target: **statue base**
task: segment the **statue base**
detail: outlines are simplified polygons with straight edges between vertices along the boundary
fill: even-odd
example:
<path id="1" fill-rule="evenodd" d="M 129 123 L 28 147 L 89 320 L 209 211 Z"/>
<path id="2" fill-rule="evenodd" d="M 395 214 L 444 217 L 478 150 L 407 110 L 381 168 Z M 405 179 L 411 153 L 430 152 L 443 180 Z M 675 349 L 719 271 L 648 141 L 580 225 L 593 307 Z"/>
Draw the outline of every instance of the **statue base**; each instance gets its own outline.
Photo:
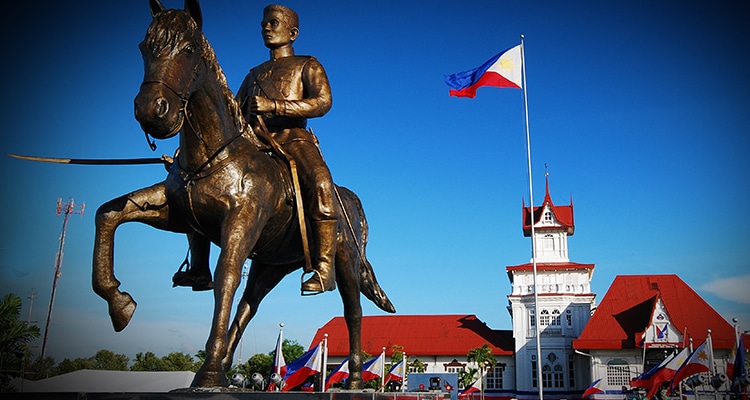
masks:
<path id="1" fill-rule="evenodd" d="M 45 392 L 3 393 L 3 398 L 9 400 L 45 400 L 49 399 L 60 400 L 183 400 L 199 399 L 204 400 L 226 400 L 233 399 L 242 400 L 246 399 L 259 400 L 450 400 L 450 394 L 445 392 L 385 392 L 363 391 L 300 392 L 265 392 L 240 389 L 214 388 L 196 389 L 180 389 L 165 393 L 113 393 Z"/>

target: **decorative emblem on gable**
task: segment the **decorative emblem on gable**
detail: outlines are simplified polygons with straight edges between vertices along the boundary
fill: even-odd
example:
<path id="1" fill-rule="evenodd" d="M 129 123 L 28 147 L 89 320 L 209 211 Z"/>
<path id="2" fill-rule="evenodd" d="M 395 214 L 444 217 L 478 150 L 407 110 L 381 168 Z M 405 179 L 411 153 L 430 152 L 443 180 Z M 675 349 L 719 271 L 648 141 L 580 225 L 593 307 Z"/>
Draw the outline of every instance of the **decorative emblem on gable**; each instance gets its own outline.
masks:
<path id="1" fill-rule="evenodd" d="M 668 341 L 669 337 L 669 329 L 668 331 L 669 324 L 656 324 L 654 325 L 655 331 L 655 341 Z"/>

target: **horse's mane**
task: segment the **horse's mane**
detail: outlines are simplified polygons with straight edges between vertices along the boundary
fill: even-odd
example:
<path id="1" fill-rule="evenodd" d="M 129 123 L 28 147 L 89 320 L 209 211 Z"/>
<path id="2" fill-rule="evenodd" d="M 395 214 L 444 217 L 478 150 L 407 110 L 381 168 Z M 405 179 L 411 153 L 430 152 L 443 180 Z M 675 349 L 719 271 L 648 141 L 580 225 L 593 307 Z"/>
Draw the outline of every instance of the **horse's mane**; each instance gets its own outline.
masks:
<path id="1" fill-rule="evenodd" d="M 172 9 L 157 14 L 148 29 L 143 43 L 154 55 L 158 55 L 173 48 L 186 36 L 192 36 L 196 38 L 203 58 L 207 66 L 215 75 L 228 106 L 228 110 L 238 132 L 251 139 L 257 147 L 261 146 L 242 113 L 240 106 L 228 85 L 225 74 L 217 60 L 214 50 L 195 21 L 185 11 Z"/>

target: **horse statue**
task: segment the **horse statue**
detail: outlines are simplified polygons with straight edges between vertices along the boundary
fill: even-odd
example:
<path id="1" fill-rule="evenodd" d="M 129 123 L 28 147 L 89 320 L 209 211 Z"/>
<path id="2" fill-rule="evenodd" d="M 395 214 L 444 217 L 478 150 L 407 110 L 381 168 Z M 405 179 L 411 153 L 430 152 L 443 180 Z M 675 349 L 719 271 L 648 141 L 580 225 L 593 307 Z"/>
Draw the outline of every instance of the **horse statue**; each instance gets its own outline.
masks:
<path id="1" fill-rule="evenodd" d="M 231 91 L 213 50 L 202 32 L 202 17 L 198 0 L 186 0 L 184 10 L 167 9 L 157 0 L 149 0 L 153 19 L 140 46 L 145 66 L 144 79 L 135 100 L 135 116 L 146 134 L 160 140 L 180 134 L 180 151 L 170 167 L 166 180 L 106 202 L 97 209 L 92 279 L 94 291 L 108 303 L 109 313 L 115 332 L 127 327 L 137 305 L 130 294 L 119 290 L 120 283 L 114 275 L 114 235 L 118 225 L 133 221 L 171 232 L 202 235 L 221 248 L 214 274 L 214 313 L 206 348 L 206 358 L 190 386 L 197 387 L 226 386 L 228 371 L 243 331 L 257 311 L 261 301 L 286 275 L 302 267 L 304 260 L 299 224 L 296 217 L 292 179 L 288 165 L 272 152 L 245 120 Z M 343 303 L 350 348 L 348 389 L 362 388 L 360 292 L 387 313 L 396 311 L 378 283 L 364 252 L 369 230 L 359 198 L 345 187 L 337 187 L 339 222 L 335 263 L 336 281 Z M 242 267 L 246 259 L 252 259 L 245 288 L 234 319 L 230 324 L 232 302 L 241 280 Z"/>

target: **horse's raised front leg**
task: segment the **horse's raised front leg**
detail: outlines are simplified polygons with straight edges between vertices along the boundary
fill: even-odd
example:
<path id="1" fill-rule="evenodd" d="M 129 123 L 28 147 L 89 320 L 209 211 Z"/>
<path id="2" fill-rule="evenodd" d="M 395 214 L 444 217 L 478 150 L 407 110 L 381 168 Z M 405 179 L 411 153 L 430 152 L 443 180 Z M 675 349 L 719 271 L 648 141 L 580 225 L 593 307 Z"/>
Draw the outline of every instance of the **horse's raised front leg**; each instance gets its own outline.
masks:
<path id="1" fill-rule="evenodd" d="M 214 312 L 211 330 L 206 345 L 206 360 L 193 378 L 192 386 L 203 387 L 226 386 L 227 382 L 223 362 L 228 352 L 228 334 L 229 322 L 234 296 L 241 279 L 242 266 L 257 240 L 263 223 L 254 212 L 237 213 L 226 219 L 222 231 L 221 250 L 215 271 L 214 282 Z"/>
<path id="2" fill-rule="evenodd" d="M 284 265 L 273 265 L 261 263 L 253 261 L 247 277 L 247 284 L 241 299 L 238 305 L 235 317 L 230 327 L 228 335 L 228 344 L 229 350 L 226 356 L 222 362 L 223 367 L 226 371 L 231 367 L 233 356 L 245 329 L 258 310 L 259 305 L 264 297 L 288 274 L 301 267 L 300 263 Z"/>
<path id="3" fill-rule="evenodd" d="M 128 293 L 119 291 L 120 282 L 114 276 L 114 237 L 117 227 L 123 223 L 134 221 L 142 222 L 160 229 L 168 229 L 168 209 L 164 185 L 160 183 L 128 194 L 109 201 L 100 206 L 96 213 L 95 222 L 96 231 L 93 255 L 92 278 L 93 290 L 108 303 L 111 320 L 115 331 L 122 331 L 128 324 L 136 308 L 136 303 Z"/>

